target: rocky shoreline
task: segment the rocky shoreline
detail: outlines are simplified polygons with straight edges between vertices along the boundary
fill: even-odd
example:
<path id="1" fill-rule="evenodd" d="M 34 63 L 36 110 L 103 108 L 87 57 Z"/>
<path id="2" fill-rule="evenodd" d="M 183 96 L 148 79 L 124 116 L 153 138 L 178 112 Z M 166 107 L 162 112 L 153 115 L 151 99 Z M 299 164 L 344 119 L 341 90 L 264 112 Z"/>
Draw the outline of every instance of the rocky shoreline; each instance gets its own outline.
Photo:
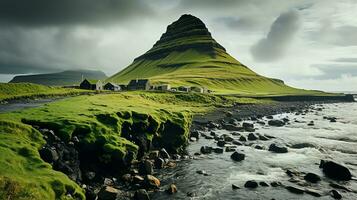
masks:
<path id="1" fill-rule="evenodd" d="M 326 103 L 331 103 L 335 101 L 328 101 L 326 102 L 282 102 L 266 104 L 242 105 L 236 105 L 232 108 L 223 108 L 203 116 L 198 116 L 194 117 L 191 128 L 190 139 L 191 142 L 204 138 L 208 140 L 216 140 L 217 147 L 207 146 L 202 146 L 201 151 L 191 155 L 185 151 L 178 153 L 169 154 L 165 149 L 151 149 L 140 158 L 128 161 L 123 161 L 126 165 L 118 169 L 118 173 L 108 173 L 99 169 L 95 172 L 89 170 L 90 168 L 80 164 L 79 154 L 77 145 L 79 142 L 77 137 L 73 137 L 71 141 L 66 143 L 56 136 L 53 130 L 43 129 L 35 126 L 44 136 L 47 143 L 40 151 L 41 158 L 52 165 L 54 169 L 63 172 L 85 190 L 86 199 L 91 200 L 119 200 L 130 199 L 145 200 L 150 199 L 151 193 L 164 192 L 170 195 L 174 194 L 179 190 L 174 183 L 168 185 L 163 188 L 157 176 L 163 168 L 175 168 L 177 163 L 183 160 L 192 159 L 203 154 L 232 152 L 231 159 L 236 162 L 244 162 L 245 156 L 244 152 L 236 151 L 236 147 L 242 145 L 251 145 L 258 149 L 267 148 L 254 144 L 254 141 L 261 140 L 267 141 L 273 138 L 273 136 L 255 133 L 254 125 L 265 123 L 261 119 L 264 117 L 268 119 L 267 123 L 271 126 L 283 126 L 288 123 L 290 123 L 290 119 L 275 120 L 272 115 L 291 112 L 301 115 L 321 109 L 321 107 L 312 108 L 311 106 Z M 291 170 L 286 170 L 287 174 L 295 185 L 284 185 L 279 182 L 258 182 L 254 180 L 248 180 L 243 187 L 249 188 L 264 187 L 284 187 L 290 192 L 299 194 L 306 193 L 316 197 L 323 196 L 321 192 L 305 188 L 302 183 L 308 182 L 312 183 L 320 181 L 320 177 L 316 174 L 299 172 Z M 334 179 L 350 180 L 352 176 L 348 169 L 341 165 L 332 161 L 321 161 L 321 167 L 326 175 Z M 204 133 L 217 128 L 224 129 L 231 131 L 235 131 L 232 134 L 240 135 L 239 140 L 235 140 L 231 135 L 226 135 L 220 136 L 211 131 L 209 135 Z M 337 183 L 332 183 L 330 194 L 333 198 L 338 199 L 341 195 L 338 190 L 351 190 Z M 277 153 L 286 153 L 290 147 L 273 143 L 267 149 L 272 152 Z M 233 185 L 231 189 L 238 189 L 243 186 Z M 205 175 L 204 169 L 196 172 Z M 330 118 L 326 120 L 333 122 L 337 119 Z M 186 194 L 189 196 L 194 196 L 194 194 Z"/>

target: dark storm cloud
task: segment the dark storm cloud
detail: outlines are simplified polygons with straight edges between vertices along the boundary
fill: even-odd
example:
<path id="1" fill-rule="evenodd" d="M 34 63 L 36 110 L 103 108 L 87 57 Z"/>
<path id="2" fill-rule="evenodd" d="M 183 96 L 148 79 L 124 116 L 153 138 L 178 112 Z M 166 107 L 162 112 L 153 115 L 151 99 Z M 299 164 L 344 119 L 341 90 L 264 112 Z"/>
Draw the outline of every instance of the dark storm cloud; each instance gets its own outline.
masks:
<path id="1" fill-rule="evenodd" d="M 300 26 L 299 19 L 299 15 L 297 11 L 289 11 L 289 12 L 281 14 L 272 24 L 269 32 L 266 37 L 260 40 L 251 48 L 251 52 L 253 56 L 256 61 L 274 61 L 282 57 L 287 48 L 292 40 L 295 34 Z"/>
<path id="2" fill-rule="evenodd" d="M 100 42 L 103 36 L 98 34 L 92 33 L 91 29 L 103 30 L 115 26 L 122 26 L 124 23 L 129 24 L 134 24 L 146 18 L 156 16 L 151 7 L 146 6 L 146 1 L 118 0 L 18 0 L 0 0 L 0 74 L 13 74 L 38 73 L 60 71 L 76 68 L 89 68 L 109 63 L 98 61 L 100 56 L 104 61 L 107 56 L 103 52 L 107 53 L 107 50 L 100 50 Z M 83 34 L 78 33 L 78 29 L 82 29 Z"/>
<path id="3" fill-rule="evenodd" d="M 68 24 L 101 24 L 114 23 L 130 17 L 141 17 L 152 13 L 144 1 L 120 0 L 0 0 L 0 23 L 8 25 L 29 26 L 40 26 Z"/>

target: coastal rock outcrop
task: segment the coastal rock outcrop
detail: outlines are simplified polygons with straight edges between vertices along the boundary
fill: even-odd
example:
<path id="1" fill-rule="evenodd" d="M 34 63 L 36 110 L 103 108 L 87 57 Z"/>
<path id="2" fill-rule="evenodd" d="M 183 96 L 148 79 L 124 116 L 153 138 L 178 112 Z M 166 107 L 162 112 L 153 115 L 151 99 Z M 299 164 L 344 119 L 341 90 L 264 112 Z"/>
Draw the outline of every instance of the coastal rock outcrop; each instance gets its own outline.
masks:
<path id="1" fill-rule="evenodd" d="M 332 179 L 346 181 L 351 180 L 352 176 L 352 175 L 348 168 L 344 166 L 333 161 L 331 161 L 321 160 L 320 165 L 320 169 L 321 167 L 323 171 L 326 176 Z"/>

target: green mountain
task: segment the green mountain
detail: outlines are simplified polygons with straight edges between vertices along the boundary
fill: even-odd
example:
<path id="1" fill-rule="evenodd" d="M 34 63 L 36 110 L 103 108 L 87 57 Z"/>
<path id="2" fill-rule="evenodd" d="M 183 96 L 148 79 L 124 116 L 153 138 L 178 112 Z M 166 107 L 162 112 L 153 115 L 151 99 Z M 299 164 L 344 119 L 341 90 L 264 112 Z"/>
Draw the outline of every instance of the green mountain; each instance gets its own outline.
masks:
<path id="1" fill-rule="evenodd" d="M 77 86 L 81 81 L 83 75 L 83 78 L 92 79 L 106 79 L 107 77 L 102 71 L 82 70 L 71 70 L 69 71 L 65 71 L 57 73 L 44 74 L 30 75 L 26 75 L 16 76 L 9 82 L 12 83 L 18 83 L 23 82 L 39 84 L 51 86 L 55 86 L 72 85 L 76 84 Z"/>
<path id="2" fill-rule="evenodd" d="M 150 50 L 135 59 L 134 62 L 123 70 L 109 78 L 108 81 L 123 83 L 128 83 L 131 79 L 142 78 L 149 78 L 153 84 L 159 84 L 167 83 L 176 86 L 200 86 L 208 88 L 216 93 L 227 94 L 271 95 L 280 94 L 315 94 L 317 91 L 310 91 L 293 88 L 285 85 L 283 81 L 262 76 L 256 73 L 238 61 L 227 53 L 224 47 L 214 40 L 203 22 L 197 17 L 190 15 L 182 15 L 179 19 L 168 26 L 166 31 Z"/>

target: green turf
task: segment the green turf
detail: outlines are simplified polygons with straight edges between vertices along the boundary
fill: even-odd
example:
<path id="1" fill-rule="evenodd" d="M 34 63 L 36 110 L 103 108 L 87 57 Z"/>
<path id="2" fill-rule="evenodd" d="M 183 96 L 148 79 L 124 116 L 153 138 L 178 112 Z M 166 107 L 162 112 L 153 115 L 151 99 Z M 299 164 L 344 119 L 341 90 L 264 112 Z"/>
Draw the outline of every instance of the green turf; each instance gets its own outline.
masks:
<path id="1" fill-rule="evenodd" d="M 164 147 L 171 150 L 180 149 L 187 144 L 192 115 L 204 113 L 217 107 L 231 106 L 235 103 L 253 103 L 264 102 L 253 99 L 200 94 L 148 92 L 136 92 L 127 92 L 115 94 L 103 94 L 78 96 L 50 103 L 38 108 L 34 108 L 8 113 L 0 114 L 0 199 L 7 199 L 9 196 L 14 199 L 66 199 L 69 192 L 72 196 L 83 197 L 83 193 L 80 188 L 63 174 L 52 170 L 50 166 L 40 159 L 38 149 L 45 143 L 40 133 L 29 125 L 38 125 L 55 130 L 55 133 L 66 142 L 74 135 L 81 137 L 81 146 L 94 157 L 106 159 L 109 164 L 115 164 L 116 160 L 123 158 L 130 151 L 136 153 L 138 146 L 122 137 L 123 124 L 128 124 L 136 130 L 135 134 L 145 135 L 148 140 L 156 140 Z"/>
<path id="2" fill-rule="evenodd" d="M 57 87 L 53 87 L 35 84 L 29 83 L 0 83 L 0 101 L 4 101 L 9 100 L 27 98 L 39 98 L 43 97 L 62 96 L 76 94 L 92 92 L 94 91 L 90 91 L 75 89 L 63 88 Z"/>

